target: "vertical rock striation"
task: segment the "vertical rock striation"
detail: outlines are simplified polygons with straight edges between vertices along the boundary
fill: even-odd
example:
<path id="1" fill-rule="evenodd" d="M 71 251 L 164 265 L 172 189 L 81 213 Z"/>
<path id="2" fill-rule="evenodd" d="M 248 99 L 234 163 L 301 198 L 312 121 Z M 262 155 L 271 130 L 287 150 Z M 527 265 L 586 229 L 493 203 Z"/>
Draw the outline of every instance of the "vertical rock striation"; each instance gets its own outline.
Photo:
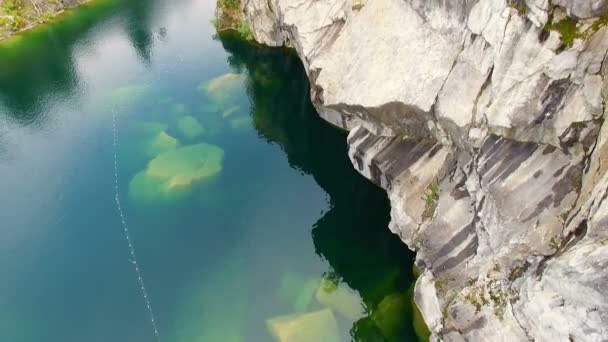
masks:
<path id="1" fill-rule="evenodd" d="M 390 229 L 418 254 L 416 263 L 424 272 L 416 285 L 416 301 L 436 341 L 608 341 L 608 173 L 608 127 L 604 125 L 607 84 L 608 21 L 606 0 L 525 0 L 244 0 L 243 9 L 256 41 L 273 46 L 287 45 L 296 49 L 311 80 L 311 98 L 320 115 L 333 124 L 348 130 L 349 155 L 356 169 L 388 192 L 392 207 Z"/>

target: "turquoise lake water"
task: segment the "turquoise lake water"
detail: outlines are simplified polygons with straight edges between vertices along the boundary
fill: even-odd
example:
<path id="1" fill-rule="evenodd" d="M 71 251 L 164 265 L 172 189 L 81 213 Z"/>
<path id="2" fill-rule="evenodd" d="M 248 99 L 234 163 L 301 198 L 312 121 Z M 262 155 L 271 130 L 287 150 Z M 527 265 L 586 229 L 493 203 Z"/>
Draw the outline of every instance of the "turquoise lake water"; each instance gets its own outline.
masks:
<path id="1" fill-rule="evenodd" d="M 346 156 L 346 134 L 320 120 L 310 102 L 306 75 L 294 52 L 284 49 L 269 49 L 245 42 L 231 34 L 216 35 L 211 22 L 215 4 L 210 0 L 146 1 L 97 0 L 48 25 L 0 44 L 0 337 L 0 341 L 30 342 L 165 341 L 187 342 L 286 341 L 416 341 L 417 314 L 412 303 L 412 256 L 402 242 L 388 230 L 390 206 L 384 192 L 355 172 Z M 137 273 L 138 269 L 145 285 L 145 299 Z"/>

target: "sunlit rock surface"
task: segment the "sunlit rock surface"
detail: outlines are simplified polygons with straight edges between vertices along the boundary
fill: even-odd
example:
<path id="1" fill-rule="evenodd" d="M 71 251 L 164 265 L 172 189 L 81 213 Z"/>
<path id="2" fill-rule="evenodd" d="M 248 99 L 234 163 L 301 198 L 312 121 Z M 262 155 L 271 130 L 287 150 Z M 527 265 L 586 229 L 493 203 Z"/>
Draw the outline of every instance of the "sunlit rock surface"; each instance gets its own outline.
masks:
<path id="1" fill-rule="evenodd" d="M 606 196 L 608 184 L 605 113 L 608 30 L 605 26 L 606 1 L 531 0 L 521 1 L 487 0 L 470 1 L 366 0 L 244 0 L 243 9 L 257 41 L 273 46 L 286 45 L 296 49 L 311 80 L 311 98 L 320 115 L 328 121 L 351 132 L 347 139 L 354 168 L 387 191 L 392 204 L 390 229 L 417 253 L 417 264 L 424 273 L 418 280 L 415 297 L 434 339 L 448 341 L 608 341 L 608 294 Z M 574 33 L 556 27 L 554 20 L 575 20 Z"/>

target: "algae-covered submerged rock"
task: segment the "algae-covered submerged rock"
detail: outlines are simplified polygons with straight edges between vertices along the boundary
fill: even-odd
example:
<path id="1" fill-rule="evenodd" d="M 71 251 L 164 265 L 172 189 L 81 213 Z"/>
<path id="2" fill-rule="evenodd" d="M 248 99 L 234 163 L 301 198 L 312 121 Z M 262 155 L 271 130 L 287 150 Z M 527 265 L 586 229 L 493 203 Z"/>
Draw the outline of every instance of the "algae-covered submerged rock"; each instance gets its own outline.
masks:
<path id="1" fill-rule="evenodd" d="M 140 169 L 151 159 L 162 153 L 175 149 L 179 146 L 179 141 L 175 138 L 167 133 L 168 125 L 157 122 L 145 121 L 133 121 L 127 123 L 124 128 L 120 138 L 119 149 L 120 163 L 130 172 Z"/>
<path id="2" fill-rule="evenodd" d="M 341 286 L 332 280 L 324 278 L 321 283 L 316 292 L 315 297 L 318 302 L 326 306 L 331 308 L 353 321 L 357 320 L 366 315 L 365 310 L 361 303 L 362 301 L 358 294 L 345 285 Z"/>
<path id="3" fill-rule="evenodd" d="M 280 281 L 279 296 L 280 294 L 281 299 L 285 300 L 292 304 L 294 311 L 298 313 L 305 312 L 309 307 L 319 283 L 319 279 L 311 278 L 293 271 L 288 271 L 283 274 Z"/>
<path id="4" fill-rule="evenodd" d="M 273 318 L 267 321 L 268 328 L 276 341 L 281 342 L 340 342 L 337 322 L 333 312 L 329 309 L 321 310 L 305 314 L 284 316 Z"/>
<path id="5" fill-rule="evenodd" d="M 176 199 L 188 193 L 194 184 L 216 176 L 222 170 L 223 164 L 224 151 L 216 146 L 203 143 L 183 147 L 163 153 L 150 161 L 146 170 L 137 174 L 130 183 L 129 191 L 132 199 L 138 202 L 146 202 Z"/>
<path id="6" fill-rule="evenodd" d="M 199 137 L 204 133 L 204 129 L 198 120 L 191 116 L 186 116 L 181 118 L 177 122 L 177 127 L 184 136 L 189 139 L 193 139 Z"/>
<path id="7" fill-rule="evenodd" d="M 394 293 L 384 298 L 372 313 L 371 318 L 376 325 L 385 337 L 390 340 L 399 340 L 407 328 L 411 315 L 411 303 L 407 293 Z"/>
<path id="8" fill-rule="evenodd" d="M 199 180 L 213 176 L 219 173 L 222 168 L 224 153 L 222 149 L 213 145 L 202 143 L 194 145 L 187 146 L 161 154 L 150 162 L 146 171 L 147 175 L 165 180 L 169 190 L 178 187 L 186 187 Z"/>
<path id="9" fill-rule="evenodd" d="M 233 73 L 227 73 L 225 74 L 200 84 L 198 89 L 203 92 L 213 100 L 219 102 L 224 102 L 235 95 L 237 91 L 241 90 L 245 79 L 244 75 Z"/>

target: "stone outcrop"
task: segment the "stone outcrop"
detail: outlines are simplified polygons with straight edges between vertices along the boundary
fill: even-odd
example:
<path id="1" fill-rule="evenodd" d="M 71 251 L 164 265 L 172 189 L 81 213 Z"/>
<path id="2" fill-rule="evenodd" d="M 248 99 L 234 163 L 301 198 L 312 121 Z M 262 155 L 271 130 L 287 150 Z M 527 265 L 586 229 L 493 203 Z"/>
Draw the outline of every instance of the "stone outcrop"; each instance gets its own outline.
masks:
<path id="1" fill-rule="evenodd" d="M 255 40 L 270 46 L 292 46 L 300 56 L 311 82 L 311 98 L 320 115 L 333 124 L 350 131 L 348 143 L 354 168 L 387 191 L 392 207 L 390 229 L 417 253 L 416 265 L 424 272 L 416 284 L 416 301 L 436 341 L 608 341 L 608 180 L 608 127 L 604 125 L 605 113 L 608 36 L 606 12 L 608 4 L 605 0 L 452 0 L 245 0 L 242 6 Z"/>

